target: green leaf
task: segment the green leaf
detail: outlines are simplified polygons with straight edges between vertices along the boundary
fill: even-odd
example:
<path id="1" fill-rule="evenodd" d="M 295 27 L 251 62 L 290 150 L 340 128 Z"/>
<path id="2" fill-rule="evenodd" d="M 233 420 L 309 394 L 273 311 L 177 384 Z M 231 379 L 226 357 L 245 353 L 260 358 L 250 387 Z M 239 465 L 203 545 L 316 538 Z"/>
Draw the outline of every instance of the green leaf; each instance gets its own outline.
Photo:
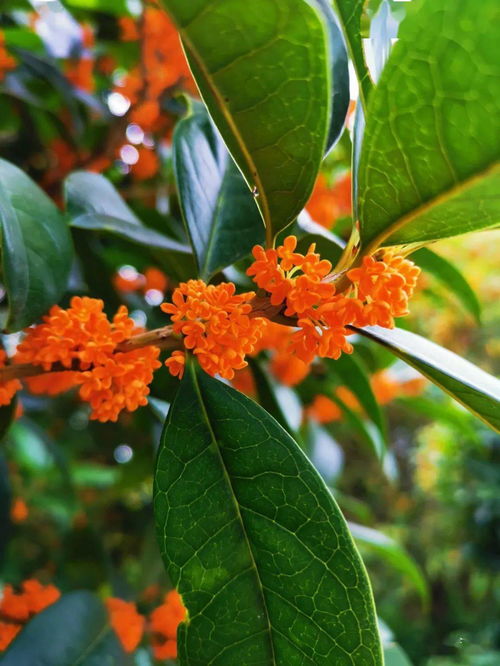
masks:
<path id="1" fill-rule="evenodd" d="M 9 298 L 9 316 L 7 326 L 10 331 L 15 331 L 30 325 L 59 300 L 65 291 L 73 254 L 71 239 L 66 223 L 53 202 L 29 177 L 13 164 L 0 159 L 0 219 L 2 227 L 2 261 L 3 279 Z"/>
<path id="2" fill-rule="evenodd" d="M 254 0 L 250 3 L 243 3 L 239 0 L 161 0 L 164 6 L 178 26 L 189 62 L 203 98 L 214 121 L 250 188 L 255 190 L 258 205 L 265 223 L 269 244 L 273 235 L 290 223 L 304 207 L 311 193 L 324 152 L 330 118 L 330 67 L 326 24 L 318 9 L 306 0 Z"/>
<path id="3" fill-rule="evenodd" d="M 342 134 L 344 127 L 350 100 L 350 94 L 348 60 L 345 42 L 334 13 L 331 8 L 329 0 L 315 0 L 325 16 L 329 37 L 331 66 L 332 70 L 332 103 L 330 125 L 326 148 L 326 155 L 330 152 Z"/>
<path id="4" fill-rule="evenodd" d="M 342 516 L 332 496 L 294 441 L 259 405 L 199 370 L 190 362 L 167 420 L 158 457 L 155 485 L 155 512 L 158 538 L 169 576 L 179 589 L 189 613 L 189 621 L 179 627 L 179 652 L 182 665 L 203 666 L 209 663 L 274 665 L 281 664 L 383 664 L 369 583 Z"/>
<path id="5" fill-rule="evenodd" d="M 81 171 L 74 172 L 67 177 L 64 183 L 64 192 L 67 210 L 71 227 L 82 229 L 99 231 L 112 234 L 137 244 L 145 246 L 151 249 L 170 250 L 186 254 L 190 252 L 187 246 L 162 234 L 154 229 L 146 227 L 126 204 L 113 186 L 104 176 L 94 173 Z"/>
<path id="6" fill-rule="evenodd" d="M 355 523 L 349 522 L 348 524 L 352 535 L 362 551 L 365 550 L 379 557 L 389 565 L 400 573 L 410 582 L 421 598 L 424 604 L 427 604 L 429 600 L 429 590 L 427 582 L 420 567 L 401 545 L 385 534 L 377 530 Z"/>
<path id="7" fill-rule="evenodd" d="M 0 666 L 19 666 L 23 664 L 59 666 L 118 666 L 123 663 L 124 655 L 116 637 L 110 626 L 107 611 L 96 596 L 86 591 L 68 593 L 32 619 L 19 634 L 0 660 Z"/>
<path id="8" fill-rule="evenodd" d="M 359 413 L 347 405 L 337 394 L 334 390 L 327 392 L 328 397 L 341 409 L 345 418 L 348 423 L 351 430 L 359 435 L 375 454 L 379 460 L 383 459 L 386 452 L 386 448 L 382 433 L 372 422 L 362 418 Z"/>
<path id="9" fill-rule="evenodd" d="M 481 325 L 481 306 L 476 294 L 462 274 L 451 262 L 427 248 L 422 248 L 411 255 L 412 260 L 424 270 L 430 273 L 444 284 L 448 291 L 453 293 L 458 299 L 466 310 L 473 316 L 478 324 Z"/>
<path id="10" fill-rule="evenodd" d="M 363 107 L 366 108 L 367 102 L 373 85 L 365 59 L 361 34 L 361 19 L 363 11 L 364 0 L 331 0 L 341 24 L 351 60 L 358 79 L 359 87 L 359 96 Z"/>
<path id="11" fill-rule="evenodd" d="M 254 378 L 258 401 L 259 403 L 292 437 L 296 435 L 294 432 L 287 414 L 284 411 L 276 393 L 276 386 L 271 377 L 262 368 L 258 360 L 248 357 L 248 365 Z"/>
<path id="12" fill-rule="evenodd" d="M 341 383 L 349 389 L 355 395 L 366 414 L 377 427 L 379 430 L 383 439 L 387 438 L 387 425 L 379 405 L 372 390 L 368 374 L 361 361 L 354 356 L 344 354 L 334 361 L 326 359 L 324 361 L 335 374 L 341 379 Z"/>
<path id="13" fill-rule="evenodd" d="M 62 0 L 63 5 L 65 5 L 71 8 L 97 11 L 111 14 L 121 16 L 130 14 L 127 0 Z"/>
<path id="14" fill-rule="evenodd" d="M 247 255 L 255 244 L 262 244 L 264 240 L 264 229 L 261 217 L 255 201 L 242 176 L 229 154 L 217 130 L 204 109 L 200 109 L 179 122 L 175 129 L 173 143 L 174 169 L 183 217 L 197 261 L 200 277 L 206 281 L 215 273 Z"/>
<path id="15" fill-rule="evenodd" d="M 496 125 L 500 107 L 500 80 L 497 74 L 497 26 L 500 19 L 500 6 L 496 0 L 449 2 L 445 0 L 426 0 L 410 3 L 407 17 L 401 25 L 399 36 L 370 101 L 359 169 L 359 212 L 363 245 L 370 251 L 381 244 L 390 245 L 426 242 L 497 225 L 500 218 L 500 170 L 497 162 L 500 151 L 500 134 Z"/>
<path id="16" fill-rule="evenodd" d="M 387 329 L 376 326 L 362 328 L 350 327 L 355 331 L 383 345 L 404 361 L 415 368 L 479 418 L 495 430 L 500 431 L 500 381 L 479 368 L 450 351 L 416 334 L 400 329 Z"/>

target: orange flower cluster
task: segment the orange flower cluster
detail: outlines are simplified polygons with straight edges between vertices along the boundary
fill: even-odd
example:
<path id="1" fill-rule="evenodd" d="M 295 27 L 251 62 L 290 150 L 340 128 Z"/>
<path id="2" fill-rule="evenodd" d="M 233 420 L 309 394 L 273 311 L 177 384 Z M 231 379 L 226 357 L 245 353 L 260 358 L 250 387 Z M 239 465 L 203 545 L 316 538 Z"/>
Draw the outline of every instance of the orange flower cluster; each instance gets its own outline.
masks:
<path id="1" fill-rule="evenodd" d="M 59 599 L 61 592 L 53 585 L 44 586 L 35 579 L 29 579 L 22 583 L 20 592 L 15 592 L 11 585 L 6 585 L 3 590 L 3 596 L 0 602 L 0 651 L 4 651 L 29 619 Z"/>
<path id="2" fill-rule="evenodd" d="M 0 31 L 0 82 L 4 79 L 6 73 L 16 67 L 16 60 L 10 55 L 5 47 L 5 36 L 3 32 L 4 31 Z"/>
<path id="3" fill-rule="evenodd" d="M 10 404 L 14 396 L 22 387 L 20 382 L 16 379 L 15 379 L 0 384 L 0 406 L 4 406 Z M 0 349 L 0 368 L 4 368 L 6 364 L 7 356 L 4 350 Z"/>
<path id="4" fill-rule="evenodd" d="M 151 634 L 151 641 L 154 655 L 157 660 L 170 659 L 175 659 L 177 655 L 177 642 L 176 638 L 178 625 L 186 618 L 186 611 L 176 590 L 171 590 L 165 595 L 163 603 L 152 611 L 149 618 L 148 628 Z M 137 611 L 136 604 L 116 598 L 109 598 L 105 601 L 110 617 L 112 626 L 126 652 L 131 653 L 137 648 L 142 639 L 146 626 L 146 618 Z"/>
<path id="5" fill-rule="evenodd" d="M 150 616 L 150 627 L 152 634 L 152 641 L 153 653 L 156 659 L 160 660 L 165 659 L 175 659 L 177 656 L 177 629 L 179 624 L 186 619 L 186 610 L 184 607 L 180 596 L 176 590 L 172 590 L 165 595 L 164 603 L 155 609 Z"/>
<path id="6" fill-rule="evenodd" d="M 128 98 L 133 106 L 130 117 L 132 122 L 139 124 L 145 131 L 158 131 L 162 122 L 159 98 L 166 89 L 181 85 L 194 91 L 194 84 L 179 39 L 178 32 L 165 12 L 152 6 L 144 10 L 141 21 L 137 22 L 127 16 L 119 20 L 122 33 L 122 41 L 141 41 L 141 65 L 131 70 L 125 78 L 118 90 Z"/>
<path id="7" fill-rule="evenodd" d="M 401 316 L 408 313 L 408 299 L 412 295 L 420 270 L 410 261 L 386 251 L 380 261 L 371 256 L 364 258 L 361 267 L 348 271 L 347 276 L 353 284 L 346 293 L 336 294 L 334 284 L 330 281 L 332 266 L 330 262 L 320 258 L 313 243 L 305 255 L 296 252 L 297 239 L 290 235 L 279 248 L 266 250 L 260 246 L 254 247 L 253 253 L 255 260 L 247 272 L 261 288 L 269 293 L 272 306 L 283 305 L 284 315 L 297 318 L 298 330 L 292 336 L 290 348 L 306 365 L 317 356 L 337 359 L 342 352 L 351 353 L 353 348 L 347 340 L 347 325 L 363 326 L 376 324 L 386 327 L 393 327 L 395 316 Z"/>
<path id="8" fill-rule="evenodd" d="M 256 294 L 252 292 L 236 295 L 234 283 L 224 283 L 217 285 L 208 285 L 201 280 L 191 280 L 176 287 L 172 297 L 172 303 L 163 303 L 161 309 L 172 317 L 174 333 L 181 333 L 184 337 L 184 345 L 196 355 L 202 368 L 210 375 L 218 374 L 223 378 L 232 379 L 235 371 L 246 366 L 245 355 L 253 352 L 264 331 L 267 320 L 260 317 L 250 318 L 252 309 L 251 302 Z M 182 377 L 184 366 L 184 354 L 180 352 L 175 353 L 165 362 L 172 374 Z"/>
<path id="9" fill-rule="evenodd" d="M 143 635 L 145 624 L 145 619 L 142 615 L 138 613 L 135 603 L 131 602 L 127 602 L 118 598 L 109 598 L 104 601 L 110 616 L 111 625 L 116 633 L 123 647 L 124 651 L 129 653 L 134 651 L 141 641 Z"/>
<path id="10" fill-rule="evenodd" d="M 351 174 L 347 173 L 336 181 L 332 186 L 328 185 L 324 174 L 320 173 L 315 184 L 314 188 L 306 208 L 314 221 L 326 228 L 331 229 L 337 219 L 352 214 L 352 198 L 351 191 L 352 187 Z"/>
<path id="11" fill-rule="evenodd" d="M 426 380 L 421 377 L 403 381 L 399 380 L 386 371 L 380 371 L 371 376 L 371 386 L 378 403 L 382 405 L 387 404 L 399 396 L 411 396 L 418 395 L 425 386 Z M 340 420 L 342 416 L 342 411 L 335 401 L 323 394 L 318 394 L 306 410 L 307 414 L 319 423 L 328 423 Z M 340 386 L 336 391 L 337 397 L 348 407 L 360 412 L 361 408 L 355 395 L 346 387 Z"/>
<path id="12" fill-rule="evenodd" d="M 385 250 L 381 260 L 377 260 L 372 256 L 365 256 L 360 267 L 348 271 L 347 276 L 354 283 L 357 297 L 363 304 L 362 323 L 358 325 L 378 325 L 389 328 L 394 327 L 394 317 L 399 317 L 409 314 L 408 302 L 415 289 L 420 272 L 420 270 L 414 263 L 395 254 L 390 250 Z"/>
<path id="13" fill-rule="evenodd" d="M 116 421 L 123 408 L 132 411 L 141 405 L 147 404 L 148 387 L 153 377 L 153 371 L 162 365 L 158 362 L 159 350 L 155 347 L 147 347 L 124 353 L 116 351 L 117 345 L 139 331 L 132 319 L 128 317 L 127 307 L 121 306 L 111 322 L 103 311 L 103 302 L 98 299 L 74 297 L 67 311 L 55 305 L 41 324 L 27 330 L 25 339 L 19 344 L 16 362 L 38 364 L 45 370 L 50 370 L 55 362 L 71 370 L 78 370 L 69 377 L 60 378 L 64 385 L 70 385 L 74 382 L 80 385 L 80 397 L 92 406 L 91 418 L 103 421 Z"/>
<path id="14" fill-rule="evenodd" d="M 318 355 L 322 357 L 338 358 L 342 352 L 351 353 L 353 349 L 346 338 L 348 332 L 345 326 L 353 320 L 353 314 L 350 309 L 351 299 L 336 297 L 333 283 L 324 281 L 332 269 L 331 263 L 320 258 L 313 243 L 305 255 L 295 252 L 298 240 L 293 236 L 288 236 L 281 247 L 265 250 L 260 246 L 254 246 L 253 253 L 255 260 L 247 272 L 259 286 L 270 294 L 271 305 L 285 304 L 284 315 L 297 318 L 298 330 L 294 333 L 291 340 L 290 349 L 307 365 Z"/>

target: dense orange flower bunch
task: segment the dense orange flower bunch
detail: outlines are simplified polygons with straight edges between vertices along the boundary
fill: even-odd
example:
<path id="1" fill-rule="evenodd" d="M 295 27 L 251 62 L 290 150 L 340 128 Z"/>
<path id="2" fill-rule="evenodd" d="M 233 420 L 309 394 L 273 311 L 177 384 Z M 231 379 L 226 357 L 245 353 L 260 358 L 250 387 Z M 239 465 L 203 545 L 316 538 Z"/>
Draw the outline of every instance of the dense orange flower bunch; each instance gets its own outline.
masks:
<path id="1" fill-rule="evenodd" d="M 29 619 L 59 599 L 61 592 L 53 585 L 44 586 L 35 579 L 30 579 L 23 582 L 21 586 L 21 591 L 16 592 L 11 585 L 6 585 L 3 590 L 3 594 L 0 604 L 0 651 L 4 651 Z"/>
<path id="2" fill-rule="evenodd" d="M 4 79 L 6 73 L 16 67 L 16 61 L 8 52 L 5 47 L 5 36 L 3 32 L 4 31 L 0 31 L 0 82 Z"/>
<path id="3" fill-rule="evenodd" d="M 110 615 L 111 625 L 116 633 L 123 647 L 124 651 L 129 653 L 134 651 L 141 641 L 143 635 L 145 624 L 145 619 L 142 615 L 138 613 L 135 603 L 131 602 L 127 602 L 118 598 L 109 598 L 104 601 Z"/>
<path id="4" fill-rule="evenodd" d="M 420 272 L 420 270 L 414 263 L 395 254 L 390 250 L 385 250 L 381 260 L 377 260 L 372 256 L 365 256 L 360 267 L 348 271 L 347 276 L 354 283 L 357 297 L 364 304 L 362 317 L 363 325 L 378 325 L 390 328 L 394 327 L 394 317 L 399 317 L 409 314 L 408 302 L 415 289 Z"/>
<path id="5" fill-rule="evenodd" d="M 328 185 L 324 174 L 320 173 L 315 184 L 313 191 L 306 207 L 313 220 L 326 228 L 331 229 L 337 219 L 352 214 L 352 198 L 351 191 L 352 187 L 351 174 L 347 173 L 336 181 L 332 186 Z"/>
<path id="6" fill-rule="evenodd" d="M 147 7 L 144 12 L 141 19 L 137 22 L 128 17 L 120 18 L 120 25 L 122 32 L 122 41 L 141 41 L 141 65 L 131 70 L 125 78 L 118 90 L 129 99 L 133 106 L 130 116 L 131 121 L 140 125 L 146 131 L 157 131 L 161 122 L 161 113 L 159 98 L 166 89 L 181 85 L 194 92 L 194 84 L 179 39 L 177 31 L 165 12 L 153 7 Z"/>
<path id="7" fill-rule="evenodd" d="M 172 296 L 172 303 L 163 303 L 161 309 L 172 317 L 174 333 L 182 333 L 185 347 L 193 351 L 203 369 L 210 375 L 218 374 L 223 378 L 232 379 L 235 371 L 246 366 L 245 355 L 252 353 L 264 331 L 267 320 L 260 317 L 250 318 L 252 309 L 251 302 L 255 296 L 254 292 L 236 295 L 234 283 L 224 283 L 217 285 L 208 285 L 201 280 L 190 280 L 176 288 Z M 182 352 L 176 352 L 165 362 L 172 374 L 182 377 L 184 365 L 184 356 Z"/>
<path id="8" fill-rule="evenodd" d="M 151 612 L 150 619 L 150 629 L 152 633 L 152 642 L 153 652 L 156 659 L 175 659 L 177 656 L 177 629 L 179 624 L 186 619 L 186 610 L 184 607 L 180 596 L 176 590 L 172 590 L 165 595 L 164 603 Z"/>
<path id="9" fill-rule="evenodd" d="M 104 303 L 98 299 L 74 297 L 67 311 L 55 305 L 41 324 L 27 330 L 25 339 L 19 344 L 16 362 L 38 364 L 45 370 L 50 370 L 55 362 L 71 370 L 78 370 L 71 376 L 60 380 L 71 384 L 73 380 L 80 385 L 80 397 L 92 406 L 91 418 L 103 421 L 116 421 L 120 412 L 124 409 L 132 411 L 141 405 L 147 404 L 148 387 L 153 377 L 153 371 L 161 365 L 158 360 L 159 350 L 154 346 L 123 353 L 116 351 L 117 345 L 139 331 L 128 314 L 126 307 L 121 306 L 110 323 L 103 309 Z"/>
<path id="10" fill-rule="evenodd" d="M 20 381 L 15 379 L 0 384 L 0 406 L 4 406 L 10 404 L 14 396 L 22 387 Z M 7 356 L 4 350 L 0 349 L 0 368 L 4 368 L 6 364 Z"/>
<path id="11" fill-rule="evenodd" d="M 281 247 L 265 250 L 260 246 L 256 246 L 253 251 L 255 260 L 247 272 L 254 280 L 260 288 L 266 290 L 270 295 L 271 304 L 276 305 L 284 304 L 284 315 L 297 318 L 298 330 L 293 334 L 290 346 L 291 350 L 306 364 L 311 362 L 317 354 L 322 357 L 338 358 L 342 352 L 351 353 L 353 348 L 346 338 L 348 332 L 344 325 L 352 322 L 353 317 L 349 310 L 350 303 L 345 303 L 335 296 L 335 287 L 332 282 L 323 281 L 332 269 L 331 263 L 320 258 L 313 243 L 305 255 L 295 252 L 298 240 L 293 236 L 288 236 Z"/>
<path id="12" fill-rule="evenodd" d="M 363 326 L 376 324 L 387 327 L 394 327 L 394 316 L 401 316 L 408 313 L 408 299 L 412 295 L 420 270 L 410 261 L 386 251 L 380 260 L 370 256 L 364 258 L 361 266 L 346 273 L 353 285 L 344 293 L 336 295 L 334 284 L 330 281 L 332 266 L 330 262 L 320 258 L 313 243 L 305 255 L 296 252 L 297 239 L 290 235 L 279 248 L 266 250 L 259 245 L 252 250 L 255 260 L 247 272 L 261 288 L 269 293 L 272 305 L 282 305 L 285 316 L 296 317 L 299 330 L 293 334 L 290 347 L 303 362 L 309 363 L 317 356 L 337 359 L 342 352 L 351 353 L 353 348 L 346 338 L 349 333 L 347 325 Z"/>

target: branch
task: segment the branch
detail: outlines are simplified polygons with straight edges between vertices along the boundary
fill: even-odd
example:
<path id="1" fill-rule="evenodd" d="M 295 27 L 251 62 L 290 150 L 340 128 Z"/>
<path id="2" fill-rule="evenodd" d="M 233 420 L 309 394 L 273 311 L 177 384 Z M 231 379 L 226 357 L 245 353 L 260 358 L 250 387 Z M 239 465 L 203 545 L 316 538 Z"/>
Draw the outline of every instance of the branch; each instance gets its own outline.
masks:
<path id="1" fill-rule="evenodd" d="M 152 345 L 160 347 L 162 349 L 171 349 L 179 347 L 179 337 L 174 337 L 172 326 L 167 326 L 136 335 L 118 344 L 114 353 L 126 353 Z M 12 364 L 0 369 L 0 384 L 15 379 L 20 379 L 54 372 L 77 371 L 81 371 L 79 361 L 75 360 L 69 368 L 60 363 L 53 363 L 50 370 L 44 370 L 41 366 L 29 363 L 23 364 Z"/>

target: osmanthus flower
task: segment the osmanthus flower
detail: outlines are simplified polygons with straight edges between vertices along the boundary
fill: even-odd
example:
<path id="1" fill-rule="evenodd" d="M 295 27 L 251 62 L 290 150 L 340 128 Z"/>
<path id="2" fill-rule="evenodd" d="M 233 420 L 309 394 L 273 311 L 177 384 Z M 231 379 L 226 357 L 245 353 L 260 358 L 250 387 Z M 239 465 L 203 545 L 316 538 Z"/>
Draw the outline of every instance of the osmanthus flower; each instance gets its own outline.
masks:
<path id="1" fill-rule="evenodd" d="M 80 397 L 92 406 L 91 418 L 103 421 L 116 421 L 120 412 L 124 409 L 131 411 L 147 403 L 148 387 L 152 380 L 154 370 L 160 367 L 158 347 L 151 346 L 127 352 L 117 351 L 117 345 L 140 331 L 129 316 L 126 306 L 121 306 L 110 322 L 103 310 L 104 306 L 102 300 L 75 296 L 66 310 L 55 305 L 43 319 L 43 324 L 27 329 L 25 339 L 19 344 L 15 362 L 39 365 L 48 372 L 56 362 L 71 371 L 58 373 L 55 384 L 63 388 L 76 384 L 80 386 Z M 30 380 L 36 391 L 43 387 L 45 381 L 36 379 Z"/>
<path id="2" fill-rule="evenodd" d="M 338 358 L 342 352 L 351 353 L 353 348 L 347 340 L 348 332 L 344 325 L 352 323 L 337 315 L 336 308 L 339 298 L 335 296 L 335 287 L 333 283 L 324 280 L 331 272 L 332 266 L 330 262 L 322 259 L 315 251 L 315 244 L 311 245 L 305 255 L 296 252 L 297 240 L 295 236 L 288 236 L 281 247 L 266 250 L 260 246 L 254 247 L 253 252 L 255 260 L 247 271 L 259 287 L 270 294 L 270 301 L 273 306 L 283 304 L 285 316 L 296 317 L 298 329 L 292 337 L 290 348 L 304 363 L 309 364 L 317 355 L 325 357 Z"/>
<path id="3" fill-rule="evenodd" d="M 150 615 L 150 623 L 151 639 L 154 657 L 159 660 L 164 659 L 175 659 L 177 656 L 177 629 L 179 624 L 186 619 L 186 610 L 183 605 L 181 597 L 176 590 L 172 590 L 166 594 L 163 604 L 154 609 Z"/>
<path id="4" fill-rule="evenodd" d="M 137 610 L 135 602 L 128 602 L 118 598 L 111 597 L 104 601 L 110 616 L 111 625 L 116 633 L 125 652 L 131 653 L 137 648 L 142 639 L 145 626 L 145 619 Z"/>
<path id="5" fill-rule="evenodd" d="M 10 404 L 15 394 L 22 388 L 21 384 L 18 379 L 14 379 L 6 382 L 0 383 L 0 406 L 4 406 Z M 0 368 L 5 367 L 7 358 L 7 356 L 4 350 L 0 349 Z"/>
<path id="6" fill-rule="evenodd" d="M 235 371 L 247 366 L 245 356 L 253 352 L 266 327 L 267 320 L 261 317 L 250 317 L 252 310 L 251 302 L 255 296 L 254 291 L 237 295 L 234 283 L 222 283 L 218 285 L 208 285 L 201 280 L 191 280 L 179 285 L 172 294 L 172 303 L 163 303 L 161 309 L 171 316 L 174 333 L 182 334 L 184 346 L 197 356 L 200 366 L 210 375 L 218 374 L 225 379 L 233 379 Z M 166 363 L 171 373 L 182 378 L 184 359 L 181 353 L 174 353 Z"/>
<path id="7" fill-rule="evenodd" d="M 28 579 L 23 582 L 17 593 L 11 585 L 5 585 L 0 603 L 0 651 L 5 650 L 26 623 L 35 615 L 57 601 L 60 596 L 59 590 L 54 585 L 42 585 L 38 580 Z"/>
<path id="8" fill-rule="evenodd" d="M 306 364 L 311 362 L 315 356 L 337 359 L 342 352 L 351 353 L 353 349 L 347 338 L 349 334 L 348 325 L 362 326 L 376 324 L 387 327 L 394 327 L 394 318 L 408 313 L 408 299 L 412 295 L 420 271 L 412 262 L 394 254 L 390 251 L 385 251 L 380 260 L 370 256 L 364 258 L 361 266 L 346 272 L 351 284 L 345 292 L 337 294 L 332 279 L 330 262 L 321 258 L 315 251 L 315 244 L 310 245 L 306 255 L 296 252 L 297 240 L 294 236 L 288 236 L 280 247 L 266 250 L 260 246 L 253 247 L 253 255 L 255 260 L 247 271 L 259 287 L 268 293 L 272 305 L 283 305 L 283 315 L 290 317 L 295 317 L 298 329 L 293 335 L 290 348 Z"/>

